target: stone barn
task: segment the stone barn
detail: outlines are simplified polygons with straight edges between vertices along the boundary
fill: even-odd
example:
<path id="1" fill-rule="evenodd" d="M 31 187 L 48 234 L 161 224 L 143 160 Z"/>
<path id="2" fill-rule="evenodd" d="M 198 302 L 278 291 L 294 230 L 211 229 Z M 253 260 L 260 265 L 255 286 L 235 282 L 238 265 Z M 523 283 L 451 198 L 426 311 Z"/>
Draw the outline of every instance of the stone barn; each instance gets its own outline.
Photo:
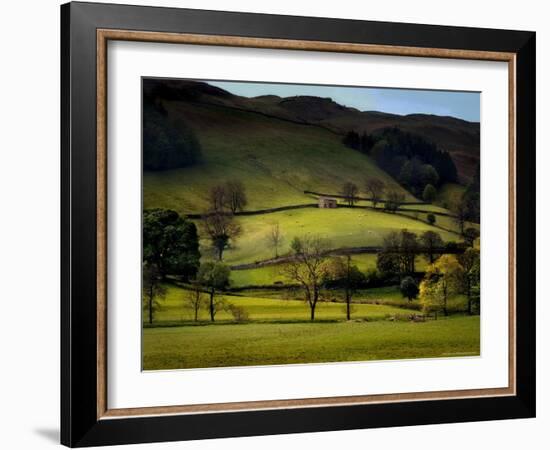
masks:
<path id="1" fill-rule="evenodd" d="M 320 208 L 337 208 L 337 201 L 335 198 L 327 197 L 319 197 L 318 202 L 319 209 Z"/>

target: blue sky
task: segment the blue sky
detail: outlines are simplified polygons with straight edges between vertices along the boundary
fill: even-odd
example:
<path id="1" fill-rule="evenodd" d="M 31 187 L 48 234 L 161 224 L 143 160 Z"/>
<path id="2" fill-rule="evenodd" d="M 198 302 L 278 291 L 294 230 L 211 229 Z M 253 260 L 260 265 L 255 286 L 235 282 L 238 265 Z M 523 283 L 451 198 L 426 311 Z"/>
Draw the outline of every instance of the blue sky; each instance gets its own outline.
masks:
<path id="1" fill-rule="evenodd" d="M 469 121 L 480 122 L 480 94 L 476 92 L 442 91 L 432 90 L 350 87 L 289 84 L 263 83 L 208 81 L 208 83 L 217 86 L 234 94 L 247 97 L 252 97 L 269 94 L 284 97 L 300 95 L 307 95 L 331 98 L 338 103 L 365 111 L 372 110 L 403 115 L 417 113 L 421 113 L 455 117 Z"/>

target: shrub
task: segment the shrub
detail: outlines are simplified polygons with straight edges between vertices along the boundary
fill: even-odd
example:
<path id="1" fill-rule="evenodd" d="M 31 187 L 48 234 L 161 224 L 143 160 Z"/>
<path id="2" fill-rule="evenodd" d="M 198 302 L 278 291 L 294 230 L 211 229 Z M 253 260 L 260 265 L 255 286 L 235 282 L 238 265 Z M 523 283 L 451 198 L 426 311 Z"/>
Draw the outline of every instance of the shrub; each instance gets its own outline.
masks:
<path id="1" fill-rule="evenodd" d="M 408 298 L 409 302 L 413 299 L 417 297 L 419 290 L 418 286 L 413 278 L 408 276 L 401 281 L 400 288 L 401 292 L 404 297 Z"/>
<path id="2" fill-rule="evenodd" d="M 430 225 L 434 225 L 436 221 L 436 219 L 435 215 L 430 213 L 430 214 L 427 215 L 427 220 Z"/>
<path id="3" fill-rule="evenodd" d="M 227 308 L 232 315 L 234 320 L 239 323 L 248 321 L 249 320 L 249 316 L 246 310 L 242 307 L 233 304 L 229 304 Z"/>

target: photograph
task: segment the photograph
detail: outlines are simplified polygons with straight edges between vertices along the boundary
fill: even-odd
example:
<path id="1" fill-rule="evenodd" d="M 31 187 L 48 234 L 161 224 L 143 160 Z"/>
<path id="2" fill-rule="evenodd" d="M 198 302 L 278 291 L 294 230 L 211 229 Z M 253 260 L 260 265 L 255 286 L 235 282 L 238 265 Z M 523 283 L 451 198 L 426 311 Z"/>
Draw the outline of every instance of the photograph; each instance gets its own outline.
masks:
<path id="1" fill-rule="evenodd" d="M 480 92 L 153 78 L 142 78 L 142 370 L 159 370 L 431 358 L 474 357 L 480 354 Z"/>

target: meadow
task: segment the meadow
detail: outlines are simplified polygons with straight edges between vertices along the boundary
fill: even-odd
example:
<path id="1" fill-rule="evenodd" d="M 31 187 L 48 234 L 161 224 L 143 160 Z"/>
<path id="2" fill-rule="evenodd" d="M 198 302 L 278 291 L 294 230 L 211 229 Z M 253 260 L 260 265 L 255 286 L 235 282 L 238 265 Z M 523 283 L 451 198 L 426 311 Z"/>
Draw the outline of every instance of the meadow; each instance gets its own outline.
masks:
<path id="1" fill-rule="evenodd" d="M 479 356 L 479 316 L 454 316 L 425 322 L 395 321 L 354 321 L 346 322 L 222 324 L 176 327 L 143 328 L 143 369 L 148 370 L 160 370 L 190 368 L 307 363 L 446 357 Z"/>
<path id="2" fill-rule="evenodd" d="M 231 273 L 231 287 L 236 288 L 259 286 L 266 286 L 292 283 L 284 273 L 281 265 L 268 265 L 260 267 L 247 269 L 233 270 Z M 376 270 L 377 255 L 370 253 L 364 253 L 362 254 L 354 254 L 351 258 L 353 264 L 363 273 L 368 270 Z M 417 258 L 416 269 L 420 272 L 425 271 L 428 265 L 427 260 L 423 257 Z"/>
<path id="3" fill-rule="evenodd" d="M 424 231 L 431 230 L 439 232 L 445 241 L 456 241 L 460 238 L 454 233 L 443 231 L 424 222 L 385 212 L 368 209 L 350 208 L 325 209 L 313 208 L 308 208 L 248 216 L 238 216 L 237 220 L 242 230 L 243 239 L 238 239 L 224 253 L 224 260 L 226 264 L 233 265 L 261 261 L 275 257 L 274 250 L 269 247 L 268 239 L 269 231 L 274 224 L 278 223 L 284 240 L 278 253 L 283 255 L 288 252 L 290 243 L 293 237 L 308 234 L 316 235 L 328 239 L 330 249 L 349 248 L 364 246 L 382 246 L 384 236 L 390 231 L 398 231 L 404 228 L 420 235 Z M 208 240 L 203 240 L 201 252 L 206 256 L 209 252 L 209 244 Z"/>
<path id="4" fill-rule="evenodd" d="M 248 210 L 255 210 L 316 202 L 312 197 L 304 194 L 305 190 L 338 194 L 343 183 L 350 181 L 362 187 L 366 176 L 379 178 L 403 194 L 411 201 L 415 199 L 369 158 L 343 145 L 341 141 L 341 136 L 321 127 L 307 126 L 261 116 L 253 113 L 228 109 L 210 105 L 188 104 L 183 105 L 179 102 L 166 102 L 165 108 L 177 117 L 192 126 L 200 140 L 203 150 L 203 159 L 197 166 L 160 172 L 145 172 L 143 180 L 143 200 L 145 208 L 163 207 L 173 209 L 181 214 L 206 212 L 209 207 L 208 195 L 210 188 L 223 180 L 232 179 L 243 180 L 248 196 Z"/>
<path id="5" fill-rule="evenodd" d="M 248 314 L 250 321 L 259 322 L 297 322 L 309 320 L 309 309 L 305 302 L 299 298 L 299 294 L 294 293 L 289 295 L 281 291 L 255 292 L 246 291 L 236 294 L 223 294 L 224 300 L 228 303 L 244 308 Z M 185 308 L 186 290 L 172 285 L 166 285 L 167 293 L 160 309 L 155 315 L 155 326 L 177 325 L 183 322 L 188 323 L 192 321 L 192 314 L 190 310 Z M 384 290 L 377 298 L 379 304 L 354 304 L 354 319 L 369 320 L 375 320 L 387 318 L 396 315 L 403 315 L 417 313 L 418 308 L 412 309 L 390 306 L 383 304 L 388 292 Z M 344 319 L 344 303 L 328 301 L 319 303 L 316 310 L 316 320 L 322 320 L 334 321 Z M 216 322 L 233 322 L 233 318 L 230 312 L 222 309 L 216 316 Z M 199 316 L 200 321 L 209 321 L 207 310 L 203 308 Z M 335 298 L 337 294 L 328 293 L 327 297 L 331 299 Z M 360 301 L 359 295 L 356 301 Z"/>

